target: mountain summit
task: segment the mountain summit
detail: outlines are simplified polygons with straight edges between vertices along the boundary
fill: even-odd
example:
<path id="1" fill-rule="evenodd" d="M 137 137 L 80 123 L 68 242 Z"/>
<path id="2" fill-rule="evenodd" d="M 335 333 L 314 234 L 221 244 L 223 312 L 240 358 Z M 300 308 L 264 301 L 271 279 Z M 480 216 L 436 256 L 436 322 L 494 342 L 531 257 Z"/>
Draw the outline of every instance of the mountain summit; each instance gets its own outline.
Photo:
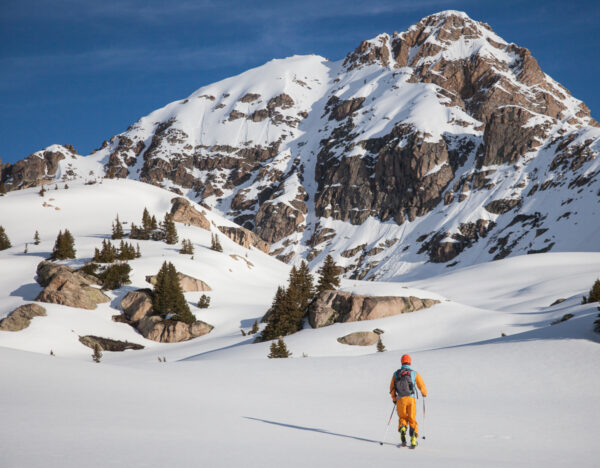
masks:
<path id="1" fill-rule="evenodd" d="M 449 10 L 426 17 L 403 33 L 383 34 L 364 42 L 337 63 L 315 55 L 275 60 L 237 76 L 207 86 L 140 119 L 89 156 L 81 157 L 73 148 L 54 145 L 12 165 L 0 166 L 0 180 L 11 190 L 78 178 L 131 178 L 170 189 L 220 213 L 253 232 L 270 245 L 270 253 L 287 262 L 305 257 L 315 268 L 330 252 L 349 277 L 375 279 L 404 277 L 520 254 L 562 250 L 595 250 L 598 219 L 600 129 L 585 105 L 542 71 L 528 50 L 499 38 L 488 25 L 473 20 L 464 13 Z"/>

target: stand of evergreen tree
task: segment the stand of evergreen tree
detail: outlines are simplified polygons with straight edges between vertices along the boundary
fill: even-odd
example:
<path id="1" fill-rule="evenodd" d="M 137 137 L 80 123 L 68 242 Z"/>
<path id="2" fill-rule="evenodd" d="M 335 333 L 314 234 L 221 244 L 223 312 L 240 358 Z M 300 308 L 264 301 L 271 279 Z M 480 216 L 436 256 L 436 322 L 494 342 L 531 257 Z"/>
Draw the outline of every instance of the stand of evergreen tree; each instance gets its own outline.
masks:
<path id="1" fill-rule="evenodd" d="M 339 278 L 340 274 L 339 269 L 335 263 L 331 255 L 327 255 L 325 259 L 324 263 L 318 272 L 320 276 L 317 287 L 317 293 L 327 290 L 335 290 L 339 287 L 340 283 L 340 279 Z"/>
<path id="2" fill-rule="evenodd" d="M 154 313 L 160 315 L 164 318 L 169 315 L 173 315 L 172 319 L 188 323 L 192 323 L 196 320 L 195 316 L 191 313 L 180 286 L 176 270 L 172 263 L 165 261 L 157 275 L 153 293 L 153 307 Z"/>
<path id="3" fill-rule="evenodd" d="M 39 245 L 40 243 L 40 238 L 39 233 L 36 229 L 34 236 L 34 245 Z"/>
<path id="4" fill-rule="evenodd" d="M 137 250 L 129 243 L 121 240 L 119 248 L 115 248 L 111 242 L 105 239 L 103 240 L 101 249 L 96 248 L 93 259 L 94 262 L 103 263 L 111 263 L 117 260 L 127 261 L 128 260 L 132 260 L 142 255 L 139 252 L 139 244 Z"/>
<path id="5" fill-rule="evenodd" d="M 4 250 L 10 248 L 12 245 L 5 231 L 3 226 L 0 226 L 0 250 Z"/>
<path id="6" fill-rule="evenodd" d="M 179 252 L 179 253 L 184 254 L 193 255 L 194 253 L 194 248 L 192 242 L 188 239 L 184 239 L 182 242 L 182 246 Z"/>
<path id="7" fill-rule="evenodd" d="M 288 288 L 279 287 L 273 300 L 273 302 L 267 314 L 267 324 L 257 341 L 266 341 L 294 333 L 302 329 L 304 319 L 308 313 L 308 307 L 314 298 L 313 278 L 309 271 L 307 263 L 303 261 L 299 268 L 293 267 L 290 273 Z"/>
<path id="8" fill-rule="evenodd" d="M 117 215 L 112 227 L 112 234 L 111 238 L 114 239 L 123 239 L 124 235 L 122 225 L 119 219 L 119 216 Z"/>
<path id="9" fill-rule="evenodd" d="M 164 218 L 161 228 L 166 243 L 170 245 L 176 244 L 178 241 L 178 234 L 171 214 L 167 213 Z"/>
<path id="10" fill-rule="evenodd" d="M 223 249 L 221 245 L 217 234 L 212 234 L 211 239 L 211 249 L 218 252 L 223 252 Z"/>
<path id="11" fill-rule="evenodd" d="M 69 230 L 65 229 L 64 234 L 61 230 L 57 236 L 53 250 L 50 258 L 53 260 L 62 260 L 71 258 L 75 258 L 74 239 Z"/>
<path id="12" fill-rule="evenodd" d="M 286 345 L 282 337 L 279 337 L 278 341 L 271 344 L 270 349 L 270 353 L 268 354 L 268 358 L 287 358 L 293 354 L 288 350 Z"/>
<path id="13" fill-rule="evenodd" d="M 197 305 L 197 307 L 202 309 L 207 308 L 210 306 L 210 297 L 204 294 L 202 294 Z"/>

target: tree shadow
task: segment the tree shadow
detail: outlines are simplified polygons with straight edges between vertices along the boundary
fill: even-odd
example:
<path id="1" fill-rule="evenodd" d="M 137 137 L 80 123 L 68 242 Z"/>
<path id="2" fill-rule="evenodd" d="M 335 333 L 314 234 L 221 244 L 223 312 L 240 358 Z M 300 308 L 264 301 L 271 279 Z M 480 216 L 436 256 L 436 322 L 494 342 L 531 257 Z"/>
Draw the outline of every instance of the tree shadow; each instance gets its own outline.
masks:
<path id="1" fill-rule="evenodd" d="M 347 438 L 364 442 L 368 443 L 381 444 L 381 441 L 345 434 L 338 433 L 329 431 L 324 429 L 301 426 L 290 424 L 267 420 L 265 419 L 244 416 L 245 419 L 252 420 L 283 427 L 300 430 L 314 432 L 337 437 Z M 384 442 L 385 446 L 386 445 L 396 446 L 396 444 L 388 442 Z"/>

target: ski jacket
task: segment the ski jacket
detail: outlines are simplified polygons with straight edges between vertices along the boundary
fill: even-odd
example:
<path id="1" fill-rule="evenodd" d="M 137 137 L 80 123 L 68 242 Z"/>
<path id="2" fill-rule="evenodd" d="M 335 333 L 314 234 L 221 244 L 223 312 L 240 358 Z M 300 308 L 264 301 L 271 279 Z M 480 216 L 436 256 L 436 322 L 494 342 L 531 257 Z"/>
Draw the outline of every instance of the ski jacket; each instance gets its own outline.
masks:
<path id="1" fill-rule="evenodd" d="M 413 388 L 418 388 L 423 396 L 427 396 L 427 390 L 423 380 L 419 374 L 415 371 L 410 368 L 410 366 L 405 364 L 398 370 L 408 369 L 411 373 L 411 377 L 413 385 Z M 392 377 L 390 385 L 390 393 L 393 400 L 397 400 L 396 385 L 396 371 Z M 417 395 L 414 393 L 408 396 L 413 398 Z"/>

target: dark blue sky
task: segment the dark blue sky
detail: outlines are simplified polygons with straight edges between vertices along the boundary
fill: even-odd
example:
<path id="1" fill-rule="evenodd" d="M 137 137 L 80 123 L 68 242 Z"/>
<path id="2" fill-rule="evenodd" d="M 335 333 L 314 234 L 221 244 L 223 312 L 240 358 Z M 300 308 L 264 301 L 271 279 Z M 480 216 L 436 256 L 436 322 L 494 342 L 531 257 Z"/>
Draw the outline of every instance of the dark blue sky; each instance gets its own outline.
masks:
<path id="1" fill-rule="evenodd" d="M 544 70 L 587 104 L 596 118 L 600 117 L 599 75 L 600 69 L 600 1 L 521 1 L 369 0 L 235 1 L 99 0 L 0 0 L 0 158 L 5 162 L 13 162 L 52 143 L 72 143 L 82 155 L 99 146 L 103 140 L 123 131 L 140 117 L 174 100 L 183 98 L 199 87 L 259 65 L 271 59 L 297 54 L 317 53 L 333 60 L 342 58 L 362 41 L 383 32 L 403 31 L 424 16 L 446 9 L 461 9 L 474 19 L 486 22 L 504 39 L 530 49 Z"/>

